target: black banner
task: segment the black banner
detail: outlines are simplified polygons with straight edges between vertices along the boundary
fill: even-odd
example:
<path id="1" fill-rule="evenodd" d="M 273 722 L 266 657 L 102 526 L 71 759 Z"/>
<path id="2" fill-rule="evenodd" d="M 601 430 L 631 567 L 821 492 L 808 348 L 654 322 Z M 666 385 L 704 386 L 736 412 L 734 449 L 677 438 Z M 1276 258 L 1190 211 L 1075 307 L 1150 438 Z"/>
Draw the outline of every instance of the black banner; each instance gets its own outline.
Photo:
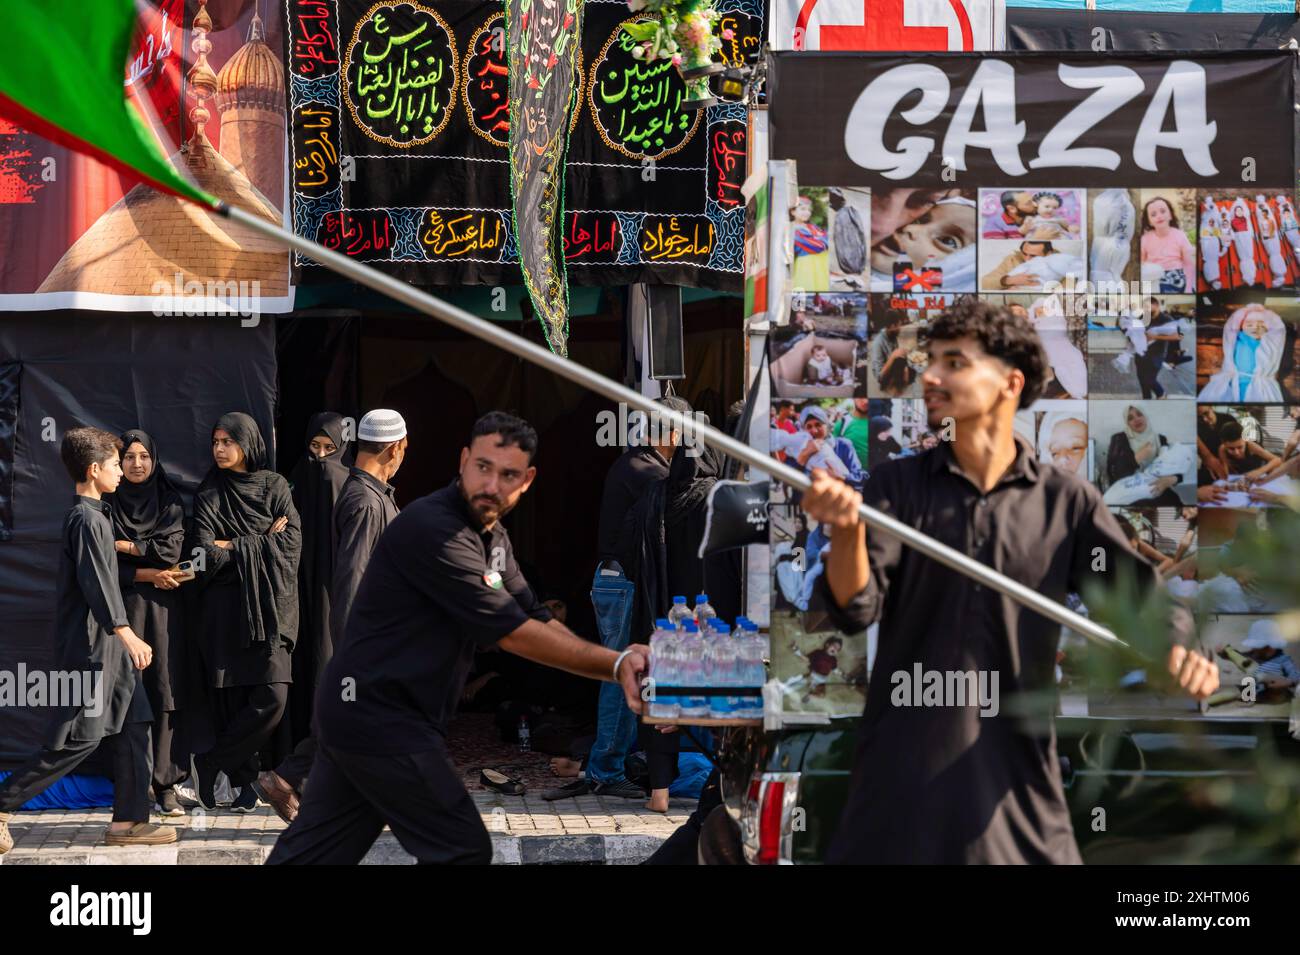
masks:
<path id="1" fill-rule="evenodd" d="M 286 0 L 287 74 L 292 150 L 294 230 L 418 286 L 521 283 L 508 163 L 511 115 L 508 50 L 521 31 L 508 29 L 500 0 Z M 580 26 L 570 119 L 558 141 L 566 170 L 555 200 L 559 240 L 542 286 L 566 273 L 570 285 L 614 285 L 642 282 L 737 290 L 741 287 L 744 210 L 738 190 L 745 177 L 745 109 L 726 102 L 699 112 L 682 108 L 685 83 L 669 60 L 647 63 L 632 56 L 634 45 L 622 26 L 647 15 L 631 13 L 623 0 L 584 0 Z M 758 0 L 720 0 L 718 32 L 732 31 L 722 53 L 732 65 L 759 48 L 763 27 Z M 333 282 L 332 273 L 298 258 L 299 283 Z M 536 64 L 534 95 L 563 63 L 558 53 Z M 563 26 L 568 8 L 560 4 L 557 25 Z M 521 120 L 535 134 L 536 115 Z M 528 208 L 543 212 L 538 203 L 521 195 Z"/>
<path id="2" fill-rule="evenodd" d="M 1133 187 L 1179 184 L 1200 187 L 1240 187 L 1256 182 L 1293 182 L 1293 126 L 1278 119 L 1293 114 L 1293 52 L 1151 54 L 1100 57 L 1095 54 L 1028 53 L 1011 55 L 775 53 L 770 92 L 773 159 L 797 159 L 799 181 L 853 187 L 949 187 L 984 183 L 1013 184 L 1045 178 L 1086 188 L 1121 182 Z"/>
<path id="3" fill-rule="evenodd" d="M 1300 39 L 1300 18 L 1292 14 L 1206 14 L 1011 8 L 1006 13 L 1007 49 L 1011 51 L 1089 51 L 1098 53 L 1197 50 L 1276 50 L 1293 38 Z"/>

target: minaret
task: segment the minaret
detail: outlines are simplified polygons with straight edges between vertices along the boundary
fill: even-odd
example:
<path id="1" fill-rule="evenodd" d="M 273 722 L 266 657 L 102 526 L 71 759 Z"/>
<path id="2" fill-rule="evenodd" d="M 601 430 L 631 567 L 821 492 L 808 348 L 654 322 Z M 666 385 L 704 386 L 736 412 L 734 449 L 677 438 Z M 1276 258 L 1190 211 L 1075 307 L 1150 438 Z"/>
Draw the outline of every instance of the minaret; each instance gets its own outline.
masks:
<path id="1" fill-rule="evenodd" d="M 285 151 L 286 119 L 284 70 L 280 59 L 267 44 L 264 23 L 260 15 L 260 0 L 256 2 L 245 45 L 234 53 L 216 77 L 216 105 L 221 117 L 219 150 L 228 161 L 247 176 L 254 186 L 277 206 L 281 206 L 285 188 Z"/>
<path id="2" fill-rule="evenodd" d="M 212 147 L 206 135 L 206 124 L 212 116 L 206 105 L 217 89 L 218 78 L 212 70 L 207 58 L 212 49 L 212 43 L 208 37 L 213 25 L 206 8 L 208 0 L 199 0 L 200 8 L 193 21 L 191 48 L 195 55 L 195 61 L 187 77 L 188 85 L 188 94 L 195 102 L 188 115 L 194 128 L 190 138 L 182 147 L 188 166 L 198 167 L 207 165 Z"/>

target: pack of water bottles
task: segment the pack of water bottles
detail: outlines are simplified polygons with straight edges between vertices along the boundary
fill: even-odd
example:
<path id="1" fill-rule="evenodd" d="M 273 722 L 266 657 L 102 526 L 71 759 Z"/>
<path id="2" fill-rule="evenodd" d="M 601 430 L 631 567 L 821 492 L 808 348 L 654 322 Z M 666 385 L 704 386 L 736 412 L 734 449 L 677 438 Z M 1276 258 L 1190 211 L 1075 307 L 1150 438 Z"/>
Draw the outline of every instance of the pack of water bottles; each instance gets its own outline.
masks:
<path id="1" fill-rule="evenodd" d="M 734 627 L 719 619 L 706 594 L 698 594 L 693 610 L 684 596 L 676 596 L 667 616 L 656 621 L 656 630 L 650 639 L 652 687 L 703 689 L 747 688 L 761 689 L 766 680 L 767 641 L 756 625 L 744 617 L 738 618 Z M 763 715 L 762 695 L 666 695 L 655 692 L 649 707 L 649 716 L 661 719 L 761 719 Z"/>

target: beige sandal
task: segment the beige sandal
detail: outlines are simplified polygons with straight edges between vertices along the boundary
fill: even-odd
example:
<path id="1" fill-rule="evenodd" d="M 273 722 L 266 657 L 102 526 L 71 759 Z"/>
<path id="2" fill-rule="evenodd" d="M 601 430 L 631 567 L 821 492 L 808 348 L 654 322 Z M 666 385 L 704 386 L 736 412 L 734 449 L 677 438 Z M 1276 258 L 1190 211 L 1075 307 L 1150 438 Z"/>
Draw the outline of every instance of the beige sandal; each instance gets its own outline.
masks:
<path id="1" fill-rule="evenodd" d="M 118 846 L 161 845 L 175 843 L 178 838 L 177 831 L 174 827 L 149 823 L 136 823 L 125 831 L 115 832 L 110 830 L 106 833 L 105 844 Z"/>

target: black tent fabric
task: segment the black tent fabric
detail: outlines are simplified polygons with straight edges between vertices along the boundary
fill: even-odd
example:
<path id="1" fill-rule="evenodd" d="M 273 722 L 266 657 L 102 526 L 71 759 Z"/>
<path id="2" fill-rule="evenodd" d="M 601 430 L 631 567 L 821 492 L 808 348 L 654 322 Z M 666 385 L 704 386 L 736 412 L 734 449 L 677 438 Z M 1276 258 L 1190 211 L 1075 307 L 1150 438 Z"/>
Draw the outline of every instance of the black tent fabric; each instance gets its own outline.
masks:
<path id="1" fill-rule="evenodd" d="M 0 669 L 16 673 L 21 662 L 28 670 L 54 667 L 51 625 L 61 524 L 72 498 L 72 488 L 59 456 L 60 442 L 67 429 L 88 424 L 118 434 L 134 426 L 148 431 L 167 452 L 167 471 L 187 499 L 210 466 L 209 428 L 220 414 L 239 409 L 252 415 L 268 439 L 272 436 L 276 393 L 275 327 L 270 319 L 244 328 L 237 319 L 168 317 L 73 311 L 0 315 L 0 369 L 17 362 L 21 367 L 15 436 L 5 441 L 4 409 L 13 405 L 0 403 L 0 479 L 12 475 L 12 536 L 0 540 Z M 31 753 L 46 728 L 47 713 L 37 708 L 0 708 L 0 768 L 8 768 Z"/>
<path id="2" fill-rule="evenodd" d="M 1276 49 L 1294 38 L 1300 39 L 1300 18 L 1292 14 L 1210 14 L 1135 12 L 1014 8 L 1007 10 L 1007 51 L 1065 51 L 1132 52 L 1146 51 Z"/>

